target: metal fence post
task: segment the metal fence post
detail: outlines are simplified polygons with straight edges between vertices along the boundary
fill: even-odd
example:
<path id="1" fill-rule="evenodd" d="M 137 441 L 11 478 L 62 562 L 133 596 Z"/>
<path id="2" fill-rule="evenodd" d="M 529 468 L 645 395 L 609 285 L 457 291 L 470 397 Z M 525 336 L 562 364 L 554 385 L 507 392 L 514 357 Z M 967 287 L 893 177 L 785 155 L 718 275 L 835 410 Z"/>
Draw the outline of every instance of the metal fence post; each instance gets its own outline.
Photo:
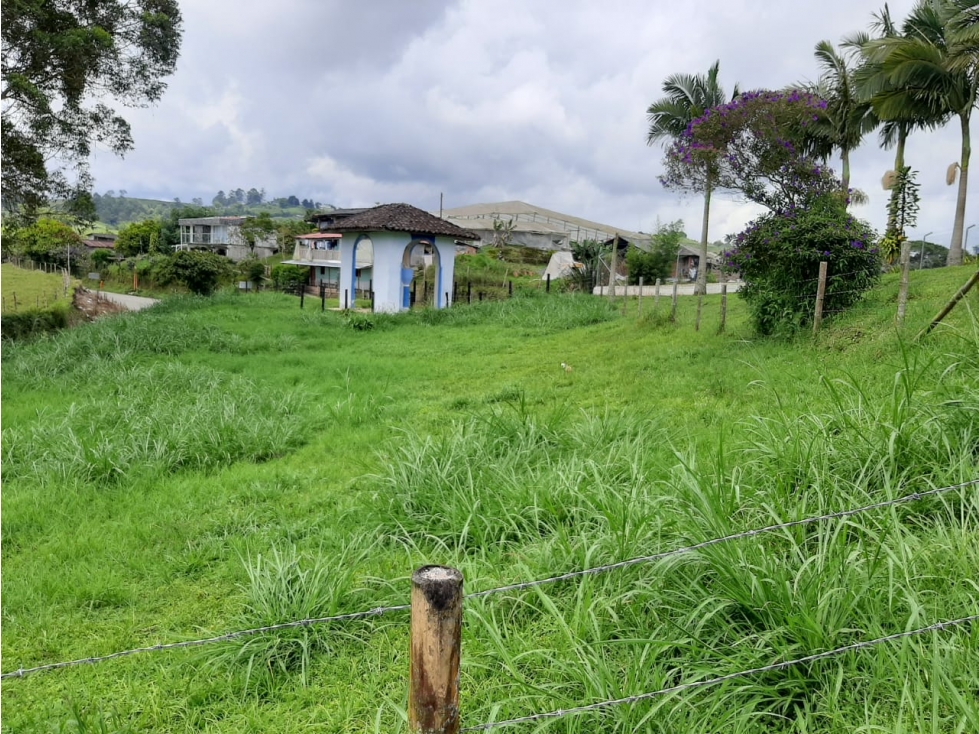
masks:
<path id="1" fill-rule="evenodd" d="M 471 305 L 472 301 L 472 285 L 471 281 L 467 281 L 467 303 Z"/>
<path id="2" fill-rule="evenodd" d="M 415 571 L 412 578 L 410 637 L 410 671 L 408 720 L 410 732 L 422 734 L 455 734 L 460 731 L 459 684 L 463 598 L 463 574 L 456 569 L 439 566 L 425 566 Z"/>
<path id="3" fill-rule="evenodd" d="M 671 310 L 670 321 L 674 323 L 676 322 L 678 299 L 678 279 L 673 282 L 672 301 Z"/>
<path id="4" fill-rule="evenodd" d="M 637 312 L 638 317 L 641 317 L 642 313 L 643 282 L 643 276 L 639 276 L 639 280 L 638 303 L 637 307 L 638 313 Z"/>
<path id="5" fill-rule="evenodd" d="M 300 284 L 300 308 L 303 310 L 304 306 L 305 284 Z"/>
<path id="6" fill-rule="evenodd" d="M 695 327 L 695 331 L 699 331 L 700 327 L 702 311 L 703 301 L 703 293 L 697 295 L 697 306 Z"/>
<path id="7" fill-rule="evenodd" d="M 551 280 L 551 274 L 549 273 L 547 274 L 546 287 L 546 292 L 548 293 L 550 292 Z"/>

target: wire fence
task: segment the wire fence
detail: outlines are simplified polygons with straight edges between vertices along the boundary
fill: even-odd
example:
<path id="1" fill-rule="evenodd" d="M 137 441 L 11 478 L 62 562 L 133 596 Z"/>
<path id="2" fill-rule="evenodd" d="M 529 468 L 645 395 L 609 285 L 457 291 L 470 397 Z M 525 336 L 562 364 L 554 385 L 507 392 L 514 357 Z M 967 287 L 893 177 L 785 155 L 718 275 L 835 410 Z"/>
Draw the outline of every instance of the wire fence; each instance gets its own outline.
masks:
<path id="1" fill-rule="evenodd" d="M 461 732 L 485 731 L 497 728 L 552 719 L 604 710 L 618 705 L 628 705 L 666 695 L 715 685 L 732 680 L 781 670 L 798 665 L 835 657 L 840 655 L 873 647 L 885 643 L 916 636 L 931 632 L 935 632 L 970 624 L 979 619 L 979 615 L 972 615 L 967 617 L 941 622 L 913 630 L 855 643 L 830 650 L 790 660 L 744 670 L 708 679 L 684 683 L 654 691 L 617 699 L 612 699 L 576 707 L 540 713 L 463 728 Z"/>
<path id="2" fill-rule="evenodd" d="M 520 591 L 551 584 L 596 575 L 692 553 L 709 547 L 801 526 L 850 517 L 874 510 L 902 505 L 945 494 L 979 484 L 978 478 L 957 484 L 909 494 L 855 508 L 770 525 L 711 539 L 661 552 L 585 569 L 572 571 L 541 579 L 509 584 L 467 594 L 467 599 L 482 598 L 505 593 Z M 134 648 L 99 656 L 94 656 L 13 670 L 0 675 L 0 680 L 22 678 L 31 674 L 97 663 L 145 653 L 169 651 L 229 641 L 255 635 L 322 624 L 360 620 L 410 610 L 410 603 L 390 606 L 382 606 L 367 610 L 325 617 L 304 619 L 232 632 L 204 638 Z"/>

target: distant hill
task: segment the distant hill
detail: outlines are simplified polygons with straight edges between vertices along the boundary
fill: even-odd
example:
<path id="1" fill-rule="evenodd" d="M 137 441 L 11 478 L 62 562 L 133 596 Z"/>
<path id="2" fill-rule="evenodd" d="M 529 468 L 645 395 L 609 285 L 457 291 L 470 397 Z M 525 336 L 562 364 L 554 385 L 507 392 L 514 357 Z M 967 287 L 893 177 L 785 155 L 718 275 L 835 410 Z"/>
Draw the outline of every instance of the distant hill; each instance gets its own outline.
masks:
<path id="1" fill-rule="evenodd" d="M 109 230 L 116 230 L 127 224 L 148 219 L 161 219 L 169 217 L 171 212 L 177 208 L 186 208 L 194 210 L 187 216 L 201 216 L 197 212 L 203 208 L 202 204 L 196 202 L 167 201 L 115 195 L 111 192 L 93 195 L 100 222 Z M 255 215 L 267 211 L 272 218 L 300 220 L 306 217 L 307 209 L 301 206 L 283 206 L 273 203 L 268 203 L 248 205 L 235 203 L 224 207 L 207 206 L 209 216 L 238 216 Z"/>

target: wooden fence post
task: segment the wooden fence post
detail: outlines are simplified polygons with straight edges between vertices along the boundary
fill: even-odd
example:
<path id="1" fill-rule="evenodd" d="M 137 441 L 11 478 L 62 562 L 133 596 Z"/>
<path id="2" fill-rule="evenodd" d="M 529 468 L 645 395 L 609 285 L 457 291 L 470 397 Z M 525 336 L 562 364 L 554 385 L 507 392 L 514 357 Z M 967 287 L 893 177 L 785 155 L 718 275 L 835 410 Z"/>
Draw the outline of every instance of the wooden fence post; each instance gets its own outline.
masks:
<path id="1" fill-rule="evenodd" d="M 660 297 L 660 293 L 661 279 L 657 278 L 655 282 L 654 297 L 654 312 L 658 307 L 658 302 Z"/>
<path id="2" fill-rule="evenodd" d="M 977 270 L 955 295 L 932 320 L 929 325 L 916 336 L 914 340 L 918 340 L 932 331 L 969 291 L 973 287 L 979 282 L 979 270 Z"/>
<path id="3" fill-rule="evenodd" d="M 344 289 L 344 311 L 349 310 L 349 289 Z"/>
<path id="4" fill-rule="evenodd" d="M 467 281 L 467 302 L 470 306 L 472 302 L 472 285 L 471 281 Z"/>
<path id="5" fill-rule="evenodd" d="M 445 293 L 445 299 L 443 307 L 446 308 L 450 307 L 449 293 L 447 290 Z"/>
<path id="6" fill-rule="evenodd" d="M 325 312 L 326 290 L 325 285 L 322 281 L 320 284 L 321 312 Z"/>
<path id="7" fill-rule="evenodd" d="M 697 306 L 695 327 L 695 331 L 699 331 L 700 327 L 702 311 L 703 301 L 703 294 L 698 292 L 697 301 Z"/>
<path id="8" fill-rule="evenodd" d="M 546 292 L 548 293 L 550 292 L 551 280 L 551 275 L 552 274 L 548 273 L 546 279 Z"/>
<path id="9" fill-rule="evenodd" d="M 721 287 L 721 318 L 719 332 L 724 332 L 726 325 L 727 297 L 727 283 L 723 283 Z"/>
<path id="10" fill-rule="evenodd" d="M 821 326 L 823 315 L 823 309 L 828 263 L 821 260 L 819 268 L 819 278 L 818 283 L 813 326 L 813 335 L 817 334 Z"/>
<path id="11" fill-rule="evenodd" d="M 410 638 L 410 673 L 408 719 L 410 732 L 422 734 L 456 734 L 460 731 L 459 684 L 463 598 L 463 575 L 456 569 L 439 566 L 424 566 L 412 574 Z"/>
<path id="12" fill-rule="evenodd" d="M 509 279 L 508 284 L 508 297 L 511 298 L 513 297 L 513 281 Z"/>
<path id="13" fill-rule="evenodd" d="M 615 295 L 617 260 L 617 255 L 619 239 L 618 233 L 617 232 L 614 238 L 612 247 L 610 271 L 609 282 L 609 294 L 610 304 L 614 299 Z"/>
<path id="14" fill-rule="evenodd" d="M 639 285 L 638 304 L 637 308 L 638 312 L 638 317 L 641 317 L 642 313 L 643 282 L 643 277 L 641 275 L 639 278 Z"/>
<path id="15" fill-rule="evenodd" d="M 900 259 L 901 269 L 901 278 L 898 299 L 897 322 L 900 327 L 903 323 L 906 313 L 909 283 L 910 256 L 911 246 L 909 240 L 902 243 Z"/>
<path id="16" fill-rule="evenodd" d="M 677 311 L 678 297 L 678 278 L 673 284 L 672 299 L 670 321 L 674 323 L 676 322 Z"/>

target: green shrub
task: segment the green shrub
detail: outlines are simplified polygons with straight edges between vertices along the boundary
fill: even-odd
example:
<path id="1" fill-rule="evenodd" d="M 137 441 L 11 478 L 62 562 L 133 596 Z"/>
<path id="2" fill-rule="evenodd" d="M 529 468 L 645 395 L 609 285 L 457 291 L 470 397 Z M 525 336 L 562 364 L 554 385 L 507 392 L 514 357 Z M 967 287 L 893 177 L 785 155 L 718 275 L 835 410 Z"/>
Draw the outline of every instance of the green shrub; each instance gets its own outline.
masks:
<path id="1" fill-rule="evenodd" d="M 282 264 L 278 264 L 271 269 L 270 276 L 274 287 L 278 290 L 295 290 L 305 283 L 308 276 L 307 269 L 301 266 Z"/>
<path id="2" fill-rule="evenodd" d="M 748 303 L 755 330 L 764 335 L 794 329 L 812 322 L 817 291 L 820 262 L 827 261 L 828 267 L 823 313 L 829 315 L 843 311 L 859 301 L 863 294 L 878 281 L 881 271 L 881 261 L 876 244 L 876 235 L 869 225 L 854 218 L 847 212 L 845 203 L 836 196 L 828 195 L 816 199 L 806 208 L 790 207 L 782 211 L 765 214 L 737 236 L 735 248 L 727 253 L 725 266 L 739 271 L 745 283 L 739 294 Z"/>
<path id="3" fill-rule="evenodd" d="M 192 292 L 198 295 L 211 295 L 221 281 L 231 276 L 231 267 L 229 261 L 215 253 L 195 251 L 182 251 L 173 255 L 170 264 L 173 270 L 175 280 L 184 285 Z"/>
<path id="4" fill-rule="evenodd" d="M 5 313 L 0 320 L 0 332 L 4 341 L 22 340 L 31 337 L 56 331 L 68 326 L 69 322 L 70 306 L 65 302 L 60 302 L 42 310 L 32 310 L 16 313 Z"/>

